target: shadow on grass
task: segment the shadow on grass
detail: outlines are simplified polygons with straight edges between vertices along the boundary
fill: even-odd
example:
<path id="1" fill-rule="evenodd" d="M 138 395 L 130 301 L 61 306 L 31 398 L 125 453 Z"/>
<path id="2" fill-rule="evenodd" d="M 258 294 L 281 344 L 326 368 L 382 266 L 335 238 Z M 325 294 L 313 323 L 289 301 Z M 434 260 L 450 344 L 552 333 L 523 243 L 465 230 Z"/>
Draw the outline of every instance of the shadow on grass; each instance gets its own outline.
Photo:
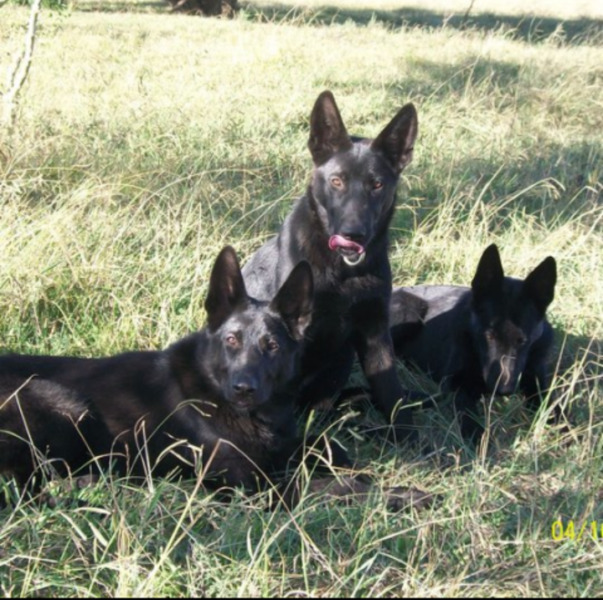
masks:
<path id="1" fill-rule="evenodd" d="M 434 99 L 449 103 L 463 98 L 469 93 L 479 93 L 496 99 L 498 108 L 505 109 L 505 102 L 513 102 L 516 106 L 521 100 L 523 109 L 526 102 L 533 102 L 534 75 L 540 76 L 539 72 L 529 72 L 529 66 L 520 64 L 516 58 L 510 57 L 508 61 L 494 59 L 478 55 L 472 55 L 451 64 L 410 56 L 405 59 L 408 68 L 403 77 L 398 80 L 393 80 L 385 87 L 387 94 L 392 100 L 392 107 L 401 106 L 410 100 L 419 104 L 418 110 L 425 101 Z M 345 93 L 354 94 L 366 84 L 362 81 L 354 80 L 341 81 L 336 75 L 332 81 L 327 78 L 323 80 L 325 87 L 331 87 L 338 96 Z M 593 85 L 600 74 L 592 73 Z M 304 122 L 300 126 L 308 128 Z M 384 121 L 388 115 L 383 115 Z"/>
<path id="2" fill-rule="evenodd" d="M 555 34 L 573 44 L 590 43 L 603 43 L 603 19 L 588 18 L 564 19 L 531 15 L 505 15 L 490 13 L 470 14 L 460 13 L 446 13 L 411 7 L 393 10 L 355 9 L 327 5 L 311 9 L 302 5 L 296 6 L 277 4 L 263 4 L 247 3 L 242 6 L 250 18 L 265 22 L 289 22 L 302 25 L 320 25 L 339 24 L 351 21 L 359 25 L 366 25 L 376 22 L 392 28 L 407 27 L 441 28 L 445 27 L 460 30 L 470 30 L 489 31 L 502 29 L 508 31 L 511 37 L 533 43 L 542 41 Z"/>
<path id="3" fill-rule="evenodd" d="M 140 2 L 129 2 L 124 0 L 120 1 L 100 1 L 95 2 L 77 3 L 74 9 L 80 12 L 92 12 L 115 13 L 125 12 L 132 13 L 171 13 L 171 8 L 167 0 L 160 0 Z"/>
<path id="4" fill-rule="evenodd" d="M 548 144 L 543 148 L 535 148 L 533 155 L 529 154 L 529 149 L 518 153 L 514 160 L 502 156 L 498 159 L 490 157 L 469 157 L 449 165 L 447 173 L 448 183 L 438 179 L 438 172 L 432 172 L 428 166 L 424 173 L 415 172 L 410 193 L 402 190 L 399 195 L 399 209 L 394 215 L 393 228 L 412 232 L 418 223 L 431 224 L 437 229 L 441 225 L 439 211 L 446 198 L 455 197 L 455 221 L 459 223 L 480 217 L 477 205 L 495 209 L 496 215 L 489 209 L 490 228 L 498 233 L 514 226 L 518 215 L 536 217 L 544 228 L 555 229 L 562 225 L 578 221 L 593 228 L 593 232 L 601 231 L 601 204 L 603 200 L 603 180 L 592 184 L 591 180 L 596 177 L 596 160 L 603 159 L 603 147 L 593 141 L 582 141 L 575 144 Z"/>
<path id="5" fill-rule="evenodd" d="M 500 30 L 506 31 L 511 38 L 536 43 L 554 36 L 575 45 L 587 43 L 598 45 L 603 43 L 603 19 L 591 18 L 565 19 L 532 15 L 504 15 L 492 13 L 467 14 L 462 12 L 451 12 L 447 13 L 412 7 L 389 10 L 380 10 L 368 8 L 358 9 L 328 5 L 310 8 L 303 5 L 269 4 L 246 2 L 240 4 L 247 19 L 262 22 L 280 22 L 301 25 L 321 25 L 340 24 L 350 21 L 363 27 L 371 23 L 379 23 L 391 28 L 410 27 L 420 27 L 430 29 L 451 28 L 457 30 L 493 31 Z M 76 11 L 88 12 L 172 13 L 168 0 L 152 0 L 140 2 L 114 1 L 99 1 L 76 4 Z"/>

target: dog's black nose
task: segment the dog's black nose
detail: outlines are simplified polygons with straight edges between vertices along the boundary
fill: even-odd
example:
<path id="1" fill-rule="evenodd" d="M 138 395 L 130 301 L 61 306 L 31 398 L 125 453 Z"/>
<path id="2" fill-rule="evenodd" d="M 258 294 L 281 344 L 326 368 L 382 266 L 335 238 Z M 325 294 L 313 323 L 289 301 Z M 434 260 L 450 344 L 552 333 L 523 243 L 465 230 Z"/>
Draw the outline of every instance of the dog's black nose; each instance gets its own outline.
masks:
<path id="1" fill-rule="evenodd" d="M 250 378 L 238 378 L 233 384 L 233 389 L 236 394 L 240 396 L 251 396 L 256 392 L 257 388 L 257 383 L 254 379 Z"/>

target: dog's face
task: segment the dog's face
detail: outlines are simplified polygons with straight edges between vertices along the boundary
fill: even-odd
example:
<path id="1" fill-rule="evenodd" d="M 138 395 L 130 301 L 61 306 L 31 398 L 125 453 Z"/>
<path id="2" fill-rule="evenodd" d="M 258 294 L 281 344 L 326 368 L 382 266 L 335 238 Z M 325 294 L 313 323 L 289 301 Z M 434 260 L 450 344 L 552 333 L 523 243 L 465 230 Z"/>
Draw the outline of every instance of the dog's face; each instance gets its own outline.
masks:
<path id="1" fill-rule="evenodd" d="M 298 263 L 271 303 L 257 301 L 248 297 L 234 249 L 227 247 L 219 255 L 212 272 L 209 292 L 205 304 L 208 315 L 209 347 L 204 353 L 207 369 L 224 398 L 236 411 L 243 412 L 252 410 L 269 401 L 274 392 L 290 381 L 296 373 L 299 352 L 305 328 L 310 324 L 313 299 L 313 281 L 311 269 L 307 262 Z"/>
<path id="2" fill-rule="evenodd" d="M 556 280 L 556 262 L 551 256 L 547 258 L 522 281 L 505 277 L 497 247 L 493 244 L 487 248 L 482 256 L 472 283 L 473 303 L 471 317 L 471 330 L 475 347 L 479 357 L 483 379 L 489 392 L 504 395 L 510 394 L 516 391 L 520 377 L 525 368 L 531 347 L 542 334 L 546 310 L 553 299 Z"/>
<path id="3" fill-rule="evenodd" d="M 412 158 L 413 148 L 418 129 L 417 112 L 412 104 L 405 105 L 392 120 L 374 140 L 351 138 L 347 132 L 332 94 L 327 91 L 318 97 L 311 115 L 311 131 L 308 145 L 315 165 L 311 190 L 318 206 L 319 215 L 329 238 L 328 245 L 330 250 L 339 254 L 347 265 L 352 267 L 361 263 L 370 249 L 371 242 L 375 235 L 387 228 L 392 214 L 399 175 Z"/>

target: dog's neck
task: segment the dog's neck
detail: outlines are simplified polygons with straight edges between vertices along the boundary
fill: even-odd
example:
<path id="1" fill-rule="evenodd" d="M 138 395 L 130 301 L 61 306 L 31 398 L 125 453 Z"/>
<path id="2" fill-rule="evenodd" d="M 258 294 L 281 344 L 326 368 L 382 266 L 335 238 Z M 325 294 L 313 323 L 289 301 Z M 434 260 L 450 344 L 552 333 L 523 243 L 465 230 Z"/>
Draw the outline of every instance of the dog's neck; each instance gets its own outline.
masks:
<path id="1" fill-rule="evenodd" d="M 201 330 L 177 341 L 164 351 L 168 354 L 170 366 L 178 382 L 184 398 L 195 398 L 211 400 L 220 394 L 219 388 L 214 383 L 214 379 L 211 374 L 205 372 L 205 366 L 198 358 L 208 344 L 208 336 L 206 330 Z"/>

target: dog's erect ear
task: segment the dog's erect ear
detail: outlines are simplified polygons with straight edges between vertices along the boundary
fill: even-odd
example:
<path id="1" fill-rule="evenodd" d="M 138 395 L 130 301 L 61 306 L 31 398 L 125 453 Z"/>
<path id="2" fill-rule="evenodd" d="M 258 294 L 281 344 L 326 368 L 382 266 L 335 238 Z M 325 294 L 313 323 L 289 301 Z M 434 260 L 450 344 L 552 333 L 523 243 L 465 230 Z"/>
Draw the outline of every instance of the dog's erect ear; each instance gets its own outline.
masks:
<path id="1" fill-rule="evenodd" d="M 352 148 L 352 142 L 348 134 L 335 101 L 333 94 L 329 91 L 324 91 L 318 96 L 312 111 L 310 121 L 310 135 L 308 146 L 316 166 L 322 165 L 335 153 Z"/>
<path id="2" fill-rule="evenodd" d="M 232 314 L 234 310 L 243 308 L 247 305 L 248 297 L 236 253 L 231 246 L 226 246 L 219 254 L 214 264 L 211 275 L 209 289 L 205 304 L 208 317 L 208 327 L 213 331 L 220 327 L 228 317 Z"/>
<path id="3" fill-rule="evenodd" d="M 547 308 L 554 298 L 554 291 L 557 277 L 556 262 L 554 258 L 549 256 L 536 267 L 526 278 L 522 289 L 522 293 L 535 304 L 538 310 L 543 314 L 545 313 Z"/>
<path id="4" fill-rule="evenodd" d="M 272 301 L 270 307 L 281 315 L 292 337 L 297 340 L 302 340 L 306 327 L 310 324 L 312 313 L 314 294 L 314 288 L 312 271 L 310 265 L 307 261 L 302 261 L 295 267 Z"/>
<path id="5" fill-rule="evenodd" d="M 474 277 L 472 283 L 473 297 L 478 302 L 482 299 L 501 295 L 504 278 L 504 273 L 498 249 L 495 244 L 490 244 L 483 253 L 481 257 Z"/>
<path id="6" fill-rule="evenodd" d="M 412 159 L 414 145 L 418 131 L 418 117 L 417 112 L 413 104 L 406 104 L 397 114 L 383 130 L 372 143 L 372 148 L 383 153 L 394 168 L 399 173 Z"/>

